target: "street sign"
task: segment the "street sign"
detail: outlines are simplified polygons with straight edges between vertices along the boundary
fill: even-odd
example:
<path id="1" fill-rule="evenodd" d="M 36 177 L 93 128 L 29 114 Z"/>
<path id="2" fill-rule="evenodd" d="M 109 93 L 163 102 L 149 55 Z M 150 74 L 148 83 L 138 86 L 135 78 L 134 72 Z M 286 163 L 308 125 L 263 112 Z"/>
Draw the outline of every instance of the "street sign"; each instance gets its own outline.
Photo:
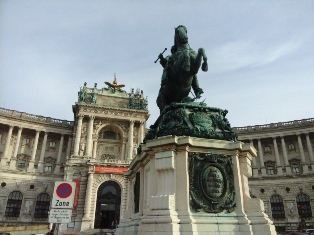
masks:
<path id="1" fill-rule="evenodd" d="M 75 182 L 65 181 L 56 181 L 55 184 L 53 196 L 52 201 L 51 208 L 58 208 L 69 209 L 73 208 L 73 203 L 75 191 L 76 184 Z"/>
<path id="2" fill-rule="evenodd" d="M 72 210 L 70 209 L 51 209 L 49 213 L 49 223 L 70 223 L 71 221 Z"/>

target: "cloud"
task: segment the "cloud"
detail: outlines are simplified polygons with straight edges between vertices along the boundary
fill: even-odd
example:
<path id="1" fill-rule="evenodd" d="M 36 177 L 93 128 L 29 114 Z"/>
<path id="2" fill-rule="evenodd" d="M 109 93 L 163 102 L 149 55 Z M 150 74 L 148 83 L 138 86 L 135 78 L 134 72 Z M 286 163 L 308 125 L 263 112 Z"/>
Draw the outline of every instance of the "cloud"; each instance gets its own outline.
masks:
<path id="1" fill-rule="evenodd" d="M 300 40 L 292 39 L 278 45 L 264 45 L 256 41 L 241 41 L 229 42 L 222 45 L 210 52 L 209 60 L 215 61 L 212 67 L 214 68 L 214 72 L 218 73 L 223 71 L 234 70 L 252 66 L 257 67 L 266 65 L 274 62 L 280 59 L 285 56 L 287 56 L 297 50 L 301 44 Z"/>

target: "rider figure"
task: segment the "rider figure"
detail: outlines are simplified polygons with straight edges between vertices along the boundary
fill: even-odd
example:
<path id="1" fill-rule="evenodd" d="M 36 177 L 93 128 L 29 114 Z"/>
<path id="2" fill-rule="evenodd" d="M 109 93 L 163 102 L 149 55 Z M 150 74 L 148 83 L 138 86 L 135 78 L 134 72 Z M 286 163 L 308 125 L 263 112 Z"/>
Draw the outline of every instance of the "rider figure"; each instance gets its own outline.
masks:
<path id="1" fill-rule="evenodd" d="M 161 77 L 161 90 L 164 85 L 166 80 L 170 79 L 169 78 L 168 75 L 170 67 L 170 65 L 172 65 L 174 61 L 173 60 L 174 55 L 178 50 L 176 45 L 173 45 L 171 48 L 171 55 L 170 55 L 165 58 L 164 58 L 162 54 L 159 54 L 160 63 L 164 70 Z M 202 89 L 199 86 L 198 81 L 196 73 L 193 77 L 192 83 L 192 87 L 194 91 L 195 95 L 195 96 L 197 99 L 201 98 L 201 94 L 204 93 Z M 188 50 L 191 50 L 189 46 Z"/>

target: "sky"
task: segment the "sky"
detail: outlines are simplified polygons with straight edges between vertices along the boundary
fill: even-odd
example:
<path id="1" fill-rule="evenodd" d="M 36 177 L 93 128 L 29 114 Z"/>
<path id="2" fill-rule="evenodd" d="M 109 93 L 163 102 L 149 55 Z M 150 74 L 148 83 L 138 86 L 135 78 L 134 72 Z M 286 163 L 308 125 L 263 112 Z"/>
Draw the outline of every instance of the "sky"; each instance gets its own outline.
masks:
<path id="1" fill-rule="evenodd" d="M 199 71 L 198 76 L 200 86 L 204 91 L 201 100 L 209 106 L 229 110 L 227 117 L 233 127 L 247 126 L 314 118 L 314 1 L 310 0 L 259 1 L 229 0 L 170 1 L 70 0 L 0 0 L 0 107 L 58 119 L 74 120 L 72 107 L 77 101 L 77 93 L 85 81 L 90 88 L 97 82 L 99 88 L 106 87 L 105 81 L 112 82 L 115 73 L 119 84 L 126 84 L 125 91 L 130 92 L 131 88 L 141 89 L 148 98 L 148 106 L 150 117 L 147 123 L 147 127 L 155 122 L 160 112 L 155 102 L 159 90 L 162 68 L 159 63 L 154 63 L 159 53 L 168 48 L 164 55 L 168 55 L 173 44 L 174 28 L 181 24 L 187 27 L 190 47 L 196 51 L 201 47 L 205 49 L 208 59 L 208 72 Z"/>

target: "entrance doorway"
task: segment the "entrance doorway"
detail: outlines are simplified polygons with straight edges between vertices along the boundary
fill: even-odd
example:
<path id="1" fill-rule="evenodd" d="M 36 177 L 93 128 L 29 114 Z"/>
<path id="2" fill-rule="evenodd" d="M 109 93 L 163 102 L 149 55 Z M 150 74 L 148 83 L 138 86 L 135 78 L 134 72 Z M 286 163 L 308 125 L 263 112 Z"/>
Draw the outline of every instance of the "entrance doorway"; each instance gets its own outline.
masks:
<path id="1" fill-rule="evenodd" d="M 94 229 L 110 229 L 115 228 L 117 224 L 119 224 L 120 213 L 121 195 L 121 189 L 118 183 L 111 181 L 107 181 L 102 184 L 99 188 L 97 194 L 97 199 L 95 216 L 95 220 Z"/>

